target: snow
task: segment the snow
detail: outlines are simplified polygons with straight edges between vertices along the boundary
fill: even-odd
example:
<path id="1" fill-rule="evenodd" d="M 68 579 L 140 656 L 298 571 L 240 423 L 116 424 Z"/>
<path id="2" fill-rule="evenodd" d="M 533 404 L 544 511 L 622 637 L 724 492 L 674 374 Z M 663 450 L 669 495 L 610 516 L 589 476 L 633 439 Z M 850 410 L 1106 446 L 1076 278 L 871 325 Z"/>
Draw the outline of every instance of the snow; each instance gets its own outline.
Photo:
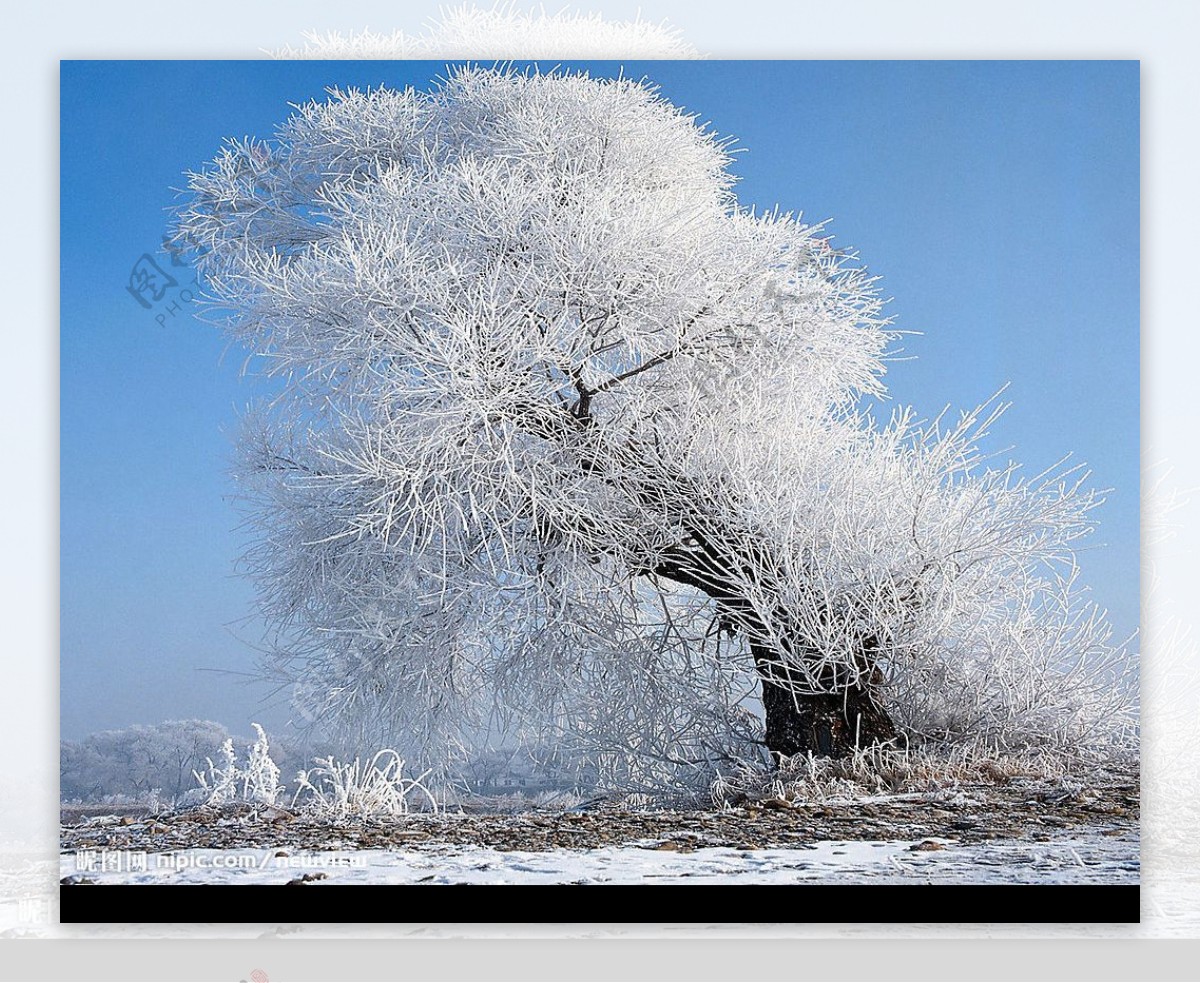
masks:
<path id="1" fill-rule="evenodd" d="M 694 884 L 884 883 L 1138 883 L 1137 840 L 1084 834 L 1042 843 L 1011 840 L 968 846 L 942 840 L 904 841 L 822 841 L 802 849 L 762 849 L 700 848 L 683 852 L 650 843 L 587 850 L 501 851 L 486 847 L 443 844 L 418 850 L 290 851 L 282 848 L 184 851 L 109 856 L 108 869 L 99 869 L 103 858 L 66 853 L 61 856 L 62 877 L 85 877 L 99 883 L 160 884 L 280 884 L 308 875 L 321 875 L 309 885 L 366 883 L 379 884 L 630 884 L 684 881 Z"/>

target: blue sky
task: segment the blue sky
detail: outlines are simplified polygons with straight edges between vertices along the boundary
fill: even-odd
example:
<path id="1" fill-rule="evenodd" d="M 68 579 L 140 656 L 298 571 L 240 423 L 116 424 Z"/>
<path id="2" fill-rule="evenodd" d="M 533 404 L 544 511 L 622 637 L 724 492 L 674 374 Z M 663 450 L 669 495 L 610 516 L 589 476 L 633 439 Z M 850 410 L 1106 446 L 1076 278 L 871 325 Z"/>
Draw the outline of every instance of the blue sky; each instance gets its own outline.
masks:
<path id="1" fill-rule="evenodd" d="M 734 164 L 742 203 L 800 211 L 811 221 L 831 219 L 829 230 L 879 275 L 898 328 L 923 333 L 904 342 L 913 359 L 893 364 L 886 379 L 895 400 L 933 416 L 945 406 L 974 406 L 1008 383 L 1012 406 L 990 442 L 1038 472 L 1069 451 L 1092 467 L 1096 486 L 1114 489 L 1097 516 L 1102 526 L 1082 558 L 1085 577 L 1123 635 L 1138 622 L 1139 244 L 1138 65 L 1131 62 L 590 62 L 590 72 L 651 77 L 664 93 L 746 147 Z M 254 395 L 254 381 L 240 378 L 242 355 L 178 299 L 191 277 L 157 250 L 183 173 L 210 160 L 225 137 L 269 136 L 294 103 L 321 96 L 326 86 L 428 85 L 444 62 L 64 62 L 61 80 L 61 680 L 63 736 L 182 716 L 212 717 L 243 733 L 252 719 L 278 729 L 288 717 L 286 705 L 249 681 L 255 660 L 251 586 L 235 573 L 243 542 L 226 471 L 238 412 Z M 146 252 L 179 282 L 147 310 L 127 291 L 131 266 Z"/>

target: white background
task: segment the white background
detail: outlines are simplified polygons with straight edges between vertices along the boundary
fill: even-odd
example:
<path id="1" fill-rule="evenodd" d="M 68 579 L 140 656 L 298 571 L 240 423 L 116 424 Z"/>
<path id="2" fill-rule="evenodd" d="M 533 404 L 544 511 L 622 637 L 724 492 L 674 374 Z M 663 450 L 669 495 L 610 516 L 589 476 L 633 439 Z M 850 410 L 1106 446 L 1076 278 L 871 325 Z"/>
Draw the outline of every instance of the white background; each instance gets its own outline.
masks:
<path id="1" fill-rule="evenodd" d="M 74 3 L 6 11 L 3 185 L 8 191 L 2 247 L 8 300 L 0 400 L 4 439 L 1 519 L 6 562 L 0 568 L 4 660 L 0 688 L 0 734 L 6 752 L 0 794 L 0 844 L 33 843 L 54 851 L 57 832 L 57 488 L 57 202 L 58 60 L 62 58 L 252 58 L 286 43 L 299 44 L 302 30 L 417 30 L 439 9 L 436 3 L 359 2 L 270 4 L 251 1 Z M 702 52 L 717 58 L 1126 58 L 1142 60 L 1143 128 L 1143 466 L 1156 465 L 1166 487 L 1185 495 L 1200 485 L 1197 445 L 1196 235 L 1200 222 L 1197 180 L 1200 5 L 1190 0 L 1003 0 L 879 0 L 714 4 L 646 0 L 639 8 L 647 20 L 666 19 Z M 1041 930 L 1038 936 L 1093 937 L 1087 944 L 983 942 L 1015 935 L 1011 929 L 848 928 L 817 933 L 800 927 L 682 928 L 460 929 L 398 926 L 367 941 L 247 941 L 219 945 L 195 937 L 222 932 L 194 930 L 186 942 L 0 942 L 0 971 L 16 978 L 245 979 L 258 967 L 272 980 L 318 978 L 538 978 L 642 976 L 660 978 L 966 978 L 974 973 L 1091 979 L 1134 978 L 1149 959 L 1157 979 L 1189 974 L 1187 953 L 1093 938 L 1100 933 L 1132 939 L 1179 933 L 1174 923 L 1151 917 L 1139 928 Z M 1173 514 L 1173 535 L 1145 550 L 1158 582 L 1143 612 L 1147 788 L 1197 719 L 1195 647 L 1186 638 L 1196 592 L 1197 505 L 1187 504 Z M 1153 859 L 1154 831 L 1188 819 L 1187 805 L 1161 786 L 1146 802 L 1147 860 Z M 579 9 L 603 11 L 610 18 L 634 17 L 640 5 L 598 0 Z M 381 936 L 489 935 L 492 941 L 389 941 Z M 981 940 L 970 943 L 897 941 L 899 935 Z M 625 936 L 623 940 L 565 942 L 570 935 Z M 1147 877 L 1147 902 L 1171 900 Z M 1181 871 L 1200 880 L 1197 850 Z M 848 935 L 859 941 L 821 942 L 805 935 Z M 559 941 L 496 941 L 542 934 Z M 737 919 L 737 912 L 713 912 L 713 923 Z M 101 934 L 74 928 L 75 938 Z M 351 926 L 329 934 L 354 936 Z M 1144 523 L 1162 518 L 1145 510 Z M 892 941 L 863 943 L 880 934 Z"/>

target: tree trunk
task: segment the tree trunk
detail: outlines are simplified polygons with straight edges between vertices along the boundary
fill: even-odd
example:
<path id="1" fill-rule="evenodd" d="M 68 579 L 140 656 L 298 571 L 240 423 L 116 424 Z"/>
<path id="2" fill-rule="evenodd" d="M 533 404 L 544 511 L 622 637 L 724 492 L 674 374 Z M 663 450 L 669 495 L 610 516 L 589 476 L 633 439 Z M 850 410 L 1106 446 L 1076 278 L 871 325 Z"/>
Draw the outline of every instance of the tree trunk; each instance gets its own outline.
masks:
<path id="1" fill-rule="evenodd" d="M 857 684 L 846 687 L 831 679 L 828 692 L 812 695 L 793 692 L 800 687 L 791 684 L 790 662 L 795 662 L 754 639 L 767 636 L 761 617 L 738 589 L 739 579 L 745 576 L 746 558 L 730 555 L 720 544 L 721 538 L 693 526 L 688 531 L 695 543 L 664 551 L 653 568 L 654 574 L 701 590 L 718 603 L 727 623 L 722 630 L 742 633 L 748 640 L 761 682 L 766 721 L 765 743 L 776 763 L 783 757 L 809 752 L 818 757 L 843 757 L 863 748 L 893 740 L 898 735 L 886 710 L 874 701 L 868 686 Z M 875 640 L 864 638 L 854 663 L 871 684 L 881 677 L 872 659 Z"/>
<path id="2" fill-rule="evenodd" d="M 885 710 L 877 704 L 866 689 L 856 686 L 825 694 L 793 694 L 786 685 L 781 685 L 781 671 L 778 658 L 756 646 L 752 646 L 762 685 L 762 696 L 766 718 L 765 744 L 777 764 L 782 757 L 811 752 L 814 756 L 839 757 L 850 754 L 858 747 L 867 747 L 896 738 L 895 727 Z"/>

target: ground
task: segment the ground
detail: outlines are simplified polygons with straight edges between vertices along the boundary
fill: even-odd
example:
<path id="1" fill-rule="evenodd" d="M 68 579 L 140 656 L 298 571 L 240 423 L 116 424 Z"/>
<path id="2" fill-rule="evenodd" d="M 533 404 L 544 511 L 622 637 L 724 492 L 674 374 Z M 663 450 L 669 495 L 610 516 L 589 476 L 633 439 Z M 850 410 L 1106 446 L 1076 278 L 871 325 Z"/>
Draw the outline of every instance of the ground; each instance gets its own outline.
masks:
<path id="1" fill-rule="evenodd" d="M 954 785 L 945 789 L 804 802 L 767 797 L 725 809 L 631 810 L 610 805 L 501 814 L 460 811 L 330 823 L 280 808 L 243 806 L 150 816 L 64 816 L 60 875 L 68 885 L 105 882 L 170 883 L 633 883 L 686 879 L 688 883 L 782 882 L 1137 883 L 1140 874 L 1137 775 L 1107 774 L 1103 782 L 1087 783 L 1026 777 Z"/>

